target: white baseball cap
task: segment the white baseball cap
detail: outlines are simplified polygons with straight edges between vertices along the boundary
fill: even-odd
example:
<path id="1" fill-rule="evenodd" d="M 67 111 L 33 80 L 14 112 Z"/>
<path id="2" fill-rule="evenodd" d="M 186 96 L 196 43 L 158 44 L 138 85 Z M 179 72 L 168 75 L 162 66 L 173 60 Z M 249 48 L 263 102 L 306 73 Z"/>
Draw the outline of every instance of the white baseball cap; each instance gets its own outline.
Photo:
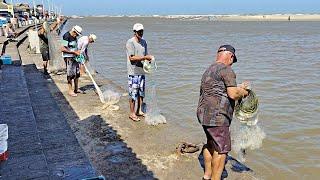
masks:
<path id="1" fill-rule="evenodd" d="M 74 31 L 79 35 L 81 35 L 82 31 L 82 28 L 80 26 L 76 25 L 77 26 L 74 26 L 72 30 Z"/>
<path id="2" fill-rule="evenodd" d="M 133 31 L 137 31 L 142 30 L 144 29 L 143 25 L 141 23 L 137 23 L 133 25 Z"/>
<path id="3" fill-rule="evenodd" d="M 97 37 L 95 34 L 90 34 L 89 37 L 90 38 L 94 41 L 96 41 Z"/>

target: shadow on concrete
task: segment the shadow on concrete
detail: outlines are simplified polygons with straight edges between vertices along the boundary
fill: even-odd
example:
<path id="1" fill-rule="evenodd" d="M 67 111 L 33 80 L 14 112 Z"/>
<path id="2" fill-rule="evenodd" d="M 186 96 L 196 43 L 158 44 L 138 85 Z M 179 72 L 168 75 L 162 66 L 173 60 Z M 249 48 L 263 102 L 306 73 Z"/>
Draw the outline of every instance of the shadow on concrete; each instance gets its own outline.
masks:
<path id="1" fill-rule="evenodd" d="M 97 171 L 106 177 L 106 179 L 155 179 L 153 172 L 149 171 L 147 167 L 142 162 L 128 145 L 124 141 L 115 129 L 109 124 L 99 115 L 93 115 L 81 120 L 55 84 L 50 82 L 51 89 L 54 88 L 54 96 L 59 105 L 60 109 L 69 122 L 74 134 L 79 135 L 85 140 L 79 143 L 85 146 L 86 152 Z M 84 91 L 93 90 L 94 86 L 89 85 L 79 88 L 79 89 Z M 95 145 L 88 146 L 86 145 L 91 143 Z"/>

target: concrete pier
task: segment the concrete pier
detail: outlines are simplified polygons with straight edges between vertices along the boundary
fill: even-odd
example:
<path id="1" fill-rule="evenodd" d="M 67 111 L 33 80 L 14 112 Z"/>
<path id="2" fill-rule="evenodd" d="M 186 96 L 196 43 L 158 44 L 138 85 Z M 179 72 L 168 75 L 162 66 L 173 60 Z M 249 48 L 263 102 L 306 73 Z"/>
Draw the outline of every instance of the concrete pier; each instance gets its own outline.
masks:
<path id="1" fill-rule="evenodd" d="M 8 144 L 9 158 L 1 167 L 1 179 L 80 179 L 96 177 L 98 175 L 92 166 L 89 160 L 80 145 L 53 97 L 49 92 L 46 81 L 33 63 L 20 66 L 22 61 L 29 61 L 21 58 L 17 45 L 18 42 L 10 42 L 6 43 L 2 42 L 6 45 L 5 50 L 5 54 L 11 55 L 14 61 L 20 61 L 14 65 L 4 65 L 0 73 L 0 123 L 6 123 L 9 127 L 9 135 Z"/>
<path id="2" fill-rule="evenodd" d="M 0 73 L 0 123 L 6 123 L 9 127 L 9 159 L 1 168 L 2 179 L 81 179 L 103 175 L 108 179 L 200 179 L 203 174 L 203 158 L 200 153 L 180 155 L 175 152 L 175 145 L 168 144 L 172 152 L 165 151 L 154 141 L 149 137 L 157 135 L 159 129 L 164 127 L 151 127 L 142 122 L 133 122 L 128 119 L 128 101 L 126 96 L 119 101 L 120 111 L 114 111 L 104 108 L 99 99 L 89 78 L 85 77 L 80 79 L 80 88 L 87 94 L 78 94 L 77 98 L 68 96 L 66 80 L 66 74 L 51 74 L 47 76 L 43 75 L 41 54 L 32 54 L 27 51 L 27 41 L 22 41 L 5 50 L 7 54 L 18 53 L 21 66 L 5 65 Z M 256 179 L 252 170 L 242 165 L 234 159 L 229 156 L 226 168 L 228 175 L 227 179 Z M 97 76 L 95 78 L 99 86 L 113 86 L 121 95 L 127 92 L 110 81 Z"/>

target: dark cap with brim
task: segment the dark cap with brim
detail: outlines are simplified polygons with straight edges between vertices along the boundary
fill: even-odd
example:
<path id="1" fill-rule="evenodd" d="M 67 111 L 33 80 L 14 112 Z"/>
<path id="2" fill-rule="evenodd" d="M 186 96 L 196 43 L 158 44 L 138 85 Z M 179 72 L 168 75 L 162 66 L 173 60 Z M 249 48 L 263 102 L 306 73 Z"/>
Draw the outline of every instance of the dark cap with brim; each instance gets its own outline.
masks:
<path id="1" fill-rule="evenodd" d="M 228 51 L 232 53 L 233 53 L 234 57 L 233 58 L 233 63 L 237 62 L 237 58 L 235 52 L 235 48 L 233 46 L 229 45 L 223 45 L 219 47 L 218 52 L 224 51 Z"/>

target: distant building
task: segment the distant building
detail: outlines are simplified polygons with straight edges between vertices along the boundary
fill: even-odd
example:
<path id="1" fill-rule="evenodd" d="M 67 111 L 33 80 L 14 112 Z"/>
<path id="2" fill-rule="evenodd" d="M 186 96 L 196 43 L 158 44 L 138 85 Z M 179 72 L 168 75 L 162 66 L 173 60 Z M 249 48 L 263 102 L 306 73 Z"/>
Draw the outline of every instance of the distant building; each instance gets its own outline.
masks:
<path id="1" fill-rule="evenodd" d="M 1 1 L 0 2 L 0 13 L 10 13 L 13 17 L 14 13 L 13 5 L 7 4 L 5 0 Z"/>
<path id="2" fill-rule="evenodd" d="M 30 8 L 28 4 L 20 3 L 18 5 L 17 3 L 14 7 L 14 11 L 16 15 L 17 14 L 21 16 L 28 16 L 29 18 L 30 14 Z"/>

